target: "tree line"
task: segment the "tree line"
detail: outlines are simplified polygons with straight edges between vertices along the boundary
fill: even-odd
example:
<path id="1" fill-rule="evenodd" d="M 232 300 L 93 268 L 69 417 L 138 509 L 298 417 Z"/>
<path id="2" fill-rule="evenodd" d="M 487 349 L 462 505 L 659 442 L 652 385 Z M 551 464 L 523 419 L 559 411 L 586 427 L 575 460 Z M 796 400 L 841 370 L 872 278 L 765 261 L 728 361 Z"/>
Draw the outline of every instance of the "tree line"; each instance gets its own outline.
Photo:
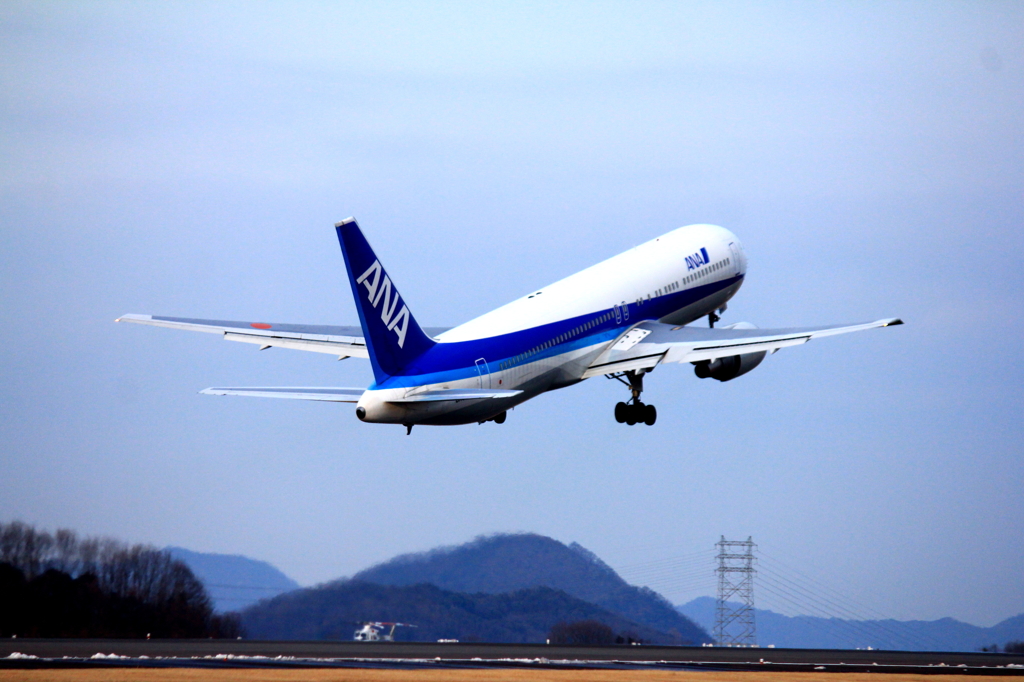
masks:
<path id="1" fill-rule="evenodd" d="M 1024 641 L 1013 640 L 1006 643 L 1002 650 L 1003 653 L 1014 654 L 1024 654 Z M 997 653 L 1001 652 L 998 643 L 980 647 L 980 651 L 988 653 Z"/>
<path id="2" fill-rule="evenodd" d="M 130 545 L 108 538 L 80 538 L 71 530 L 61 529 L 52 534 L 17 521 L 0 525 L 0 637 L 237 637 L 242 633 L 238 614 L 214 615 L 211 601 L 202 583 L 183 562 L 173 559 L 168 552 L 143 544 Z"/>
<path id="3" fill-rule="evenodd" d="M 639 639 L 635 632 L 629 631 L 616 635 L 612 628 L 598 620 L 581 620 L 568 623 L 561 621 L 552 626 L 547 639 L 549 644 L 566 645 L 600 645 L 623 644 L 643 644 L 643 640 Z"/>

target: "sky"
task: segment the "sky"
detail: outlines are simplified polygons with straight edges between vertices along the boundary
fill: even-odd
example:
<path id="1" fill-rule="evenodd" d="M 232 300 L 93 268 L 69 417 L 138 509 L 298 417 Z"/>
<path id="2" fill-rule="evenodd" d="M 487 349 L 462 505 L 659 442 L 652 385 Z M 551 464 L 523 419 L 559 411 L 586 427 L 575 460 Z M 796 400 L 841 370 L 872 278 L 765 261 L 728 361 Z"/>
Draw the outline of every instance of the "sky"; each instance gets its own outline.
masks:
<path id="1" fill-rule="evenodd" d="M 755 539 L 761 552 L 891 618 L 952 617 L 985 626 L 1024 611 L 1023 383 L 1024 5 L 1012 2 L 790 3 L 204 3 L 6 2 L 0 5 L 0 309 L 6 329 L 0 363 L 0 520 L 268 560 L 307 586 L 346 575 L 400 553 L 465 542 L 482 533 L 529 531 L 580 544 L 677 603 L 711 592 L 713 582 L 678 578 L 686 557 L 710 556 L 719 537 Z M 749 258 L 748 277 L 723 319 L 770 328 L 902 317 L 906 325 L 817 341 L 777 353 L 750 374 L 728 383 L 698 380 L 687 365 L 661 366 L 646 379 L 645 400 L 660 410 L 655 427 L 617 425 L 611 409 L 627 392 L 601 377 L 524 403 L 501 425 L 403 428 L 359 423 L 350 405 L 201 396 L 208 385 L 367 386 L 373 377 L 366 361 L 230 343 L 209 335 L 113 323 L 123 313 L 325 324 L 357 324 L 333 223 L 354 215 L 423 326 L 452 326 L 684 224 L 720 223 L 741 238 Z M 758 606 L 793 613 L 764 594 Z"/>

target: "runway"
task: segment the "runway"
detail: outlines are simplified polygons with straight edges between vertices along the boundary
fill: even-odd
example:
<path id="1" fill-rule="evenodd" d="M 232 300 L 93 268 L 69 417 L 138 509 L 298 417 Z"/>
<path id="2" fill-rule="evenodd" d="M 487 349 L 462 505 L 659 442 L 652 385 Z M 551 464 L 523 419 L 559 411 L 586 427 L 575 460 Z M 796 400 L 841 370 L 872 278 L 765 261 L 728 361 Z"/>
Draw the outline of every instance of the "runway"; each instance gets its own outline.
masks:
<path id="1" fill-rule="evenodd" d="M 846 672 L 1009 675 L 1024 676 L 1024 655 L 960 652 L 918 652 L 863 650 L 835 650 L 642 646 L 555 646 L 530 644 L 359 642 L 311 641 L 20 639 L 0 639 L 0 668 L 183 667 L 324 668 L 328 667 L 421 669 L 456 668 L 518 668 L 711 670 L 794 672 Z"/>

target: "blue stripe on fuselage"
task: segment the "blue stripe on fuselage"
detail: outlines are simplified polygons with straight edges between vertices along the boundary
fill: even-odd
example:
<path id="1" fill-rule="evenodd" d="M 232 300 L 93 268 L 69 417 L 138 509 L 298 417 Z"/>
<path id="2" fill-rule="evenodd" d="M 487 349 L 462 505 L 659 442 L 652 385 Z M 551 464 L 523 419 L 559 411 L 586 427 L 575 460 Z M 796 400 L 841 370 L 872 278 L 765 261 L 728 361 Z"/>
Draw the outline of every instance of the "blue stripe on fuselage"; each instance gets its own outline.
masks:
<path id="1" fill-rule="evenodd" d="M 740 280 L 742 276 L 734 277 L 674 292 L 647 300 L 627 304 L 628 318 L 617 324 L 611 308 L 592 313 L 502 335 L 468 341 L 438 343 L 412 362 L 402 373 L 370 386 L 370 390 L 406 387 L 454 381 L 478 376 L 476 360 L 484 357 L 492 374 L 501 370 L 501 364 L 536 349 L 555 338 L 610 313 L 611 319 L 562 342 L 532 353 L 514 365 L 520 366 L 580 348 L 609 342 L 630 327 L 642 321 L 655 320 L 710 296 Z"/>

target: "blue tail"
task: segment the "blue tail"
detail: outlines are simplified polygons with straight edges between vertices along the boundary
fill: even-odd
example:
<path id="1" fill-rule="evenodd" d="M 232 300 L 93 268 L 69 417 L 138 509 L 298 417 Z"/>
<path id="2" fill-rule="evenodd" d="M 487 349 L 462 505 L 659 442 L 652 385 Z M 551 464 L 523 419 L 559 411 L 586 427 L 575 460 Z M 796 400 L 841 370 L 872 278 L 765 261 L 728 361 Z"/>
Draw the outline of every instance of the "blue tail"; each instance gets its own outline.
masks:
<path id="1" fill-rule="evenodd" d="M 420 328 L 389 276 L 385 271 L 353 218 L 335 224 L 367 346 L 375 380 L 379 384 L 391 376 L 400 375 L 406 366 L 436 344 Z"/>

